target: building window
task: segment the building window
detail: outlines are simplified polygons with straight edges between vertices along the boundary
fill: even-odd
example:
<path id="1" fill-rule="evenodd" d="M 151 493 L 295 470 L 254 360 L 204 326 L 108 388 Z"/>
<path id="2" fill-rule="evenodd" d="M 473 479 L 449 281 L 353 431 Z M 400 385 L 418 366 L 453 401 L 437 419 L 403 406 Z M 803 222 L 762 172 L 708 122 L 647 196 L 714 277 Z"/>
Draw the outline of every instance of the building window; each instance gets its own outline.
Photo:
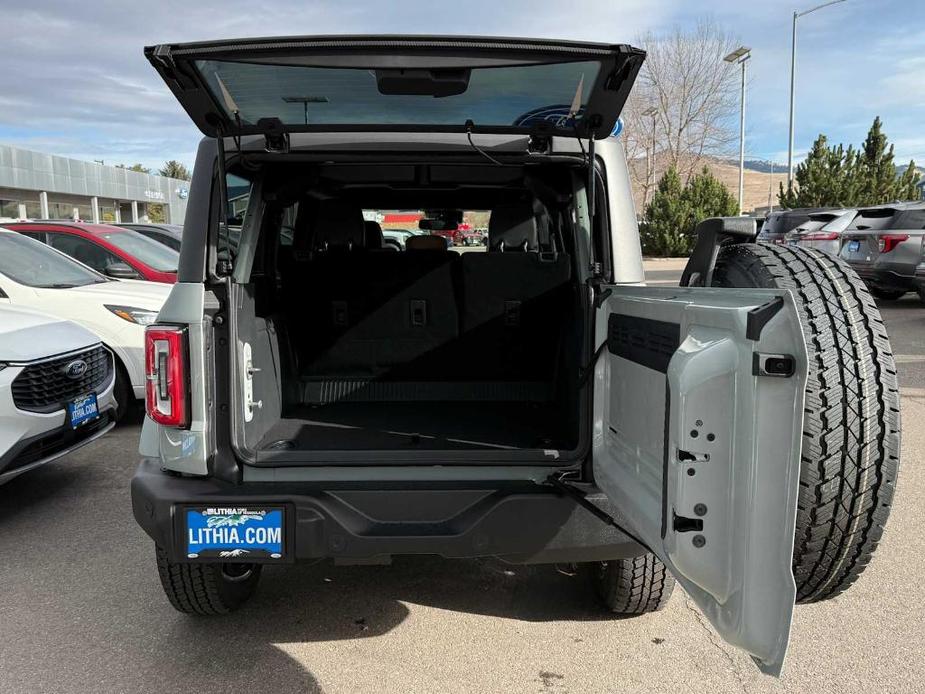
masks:
<path id="1" fill-rule="evenodd" d="M 0 199 L 0 217 L 5 218 L 19 219 L 19 201 Z"/>
<path id="2" fill-rule="evenodd" d="M 48 202 L 48 208 L 49 218 L 55 220 L 73 220 L 75 215 L 74 212 L 75 207 L 72 203 Z"/>
<path id="3" fill-rule="evenodd" d="M 42 218 L 41 204 L 37 201 L 25 201 L 26 213 L 26 217 L 29 219 L 38 219 Z"/>
<path id="4" fill-rule="evenodd" d="M 100 205 L 99 210 L 100 218 L 100 222 L 106 223 L 107 222 L 116 222 L 116 210 L 115 206 L 109 205 Z"/>

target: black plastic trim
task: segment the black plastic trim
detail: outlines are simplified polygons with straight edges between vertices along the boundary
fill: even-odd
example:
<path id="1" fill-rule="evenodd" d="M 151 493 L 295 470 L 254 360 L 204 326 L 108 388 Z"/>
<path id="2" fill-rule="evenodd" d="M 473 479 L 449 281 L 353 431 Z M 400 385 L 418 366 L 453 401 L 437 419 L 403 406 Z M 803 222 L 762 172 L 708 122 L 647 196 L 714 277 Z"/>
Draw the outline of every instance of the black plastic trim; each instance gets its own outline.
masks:
<path id="1" fill-rule="evenodd" d="M 625 314 L 613 313 L 608 317 L 608 332 L 607 345 L 610 353 L 659 372 L 667 373 L 669 363 L 680 344 L 681 328 L 680 324 L 639 317 Z"/>
<path id="2" fill-rule="evenodd" d="M 782 297 L 776 297 L 766 303 L 751 310 L 747 313 L 746 334 L 746 338 L 755 341 L 760 339 L 763 330 L 767 323 L 784 307 L 784 302 Z"/>

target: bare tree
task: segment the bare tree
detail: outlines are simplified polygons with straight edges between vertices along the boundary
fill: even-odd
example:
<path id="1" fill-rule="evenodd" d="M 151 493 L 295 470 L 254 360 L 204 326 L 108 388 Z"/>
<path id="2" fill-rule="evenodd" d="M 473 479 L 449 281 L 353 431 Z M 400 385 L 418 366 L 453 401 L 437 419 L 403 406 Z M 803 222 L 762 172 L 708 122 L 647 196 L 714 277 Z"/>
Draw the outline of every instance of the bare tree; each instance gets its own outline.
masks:
<path id="1" fill-rule="evenodd" d="M 645 34 L 638 40 L 648 54 L 624 113 L 627 154 L 636 187 L 643 190 L 643 199 L 648 200 L 650 190 L 657 180 L 657 172 L 674 165 L 685 183 L 693 173 L 702 169 L 704 157 L 729 155 L 736 140 L 735 116 L 737 109 L 737 69 L 722 60 L 737 44 L 736 38 L 711 21 L 706 21 L 687 31 L 677 28 L 666 34 Z"/>

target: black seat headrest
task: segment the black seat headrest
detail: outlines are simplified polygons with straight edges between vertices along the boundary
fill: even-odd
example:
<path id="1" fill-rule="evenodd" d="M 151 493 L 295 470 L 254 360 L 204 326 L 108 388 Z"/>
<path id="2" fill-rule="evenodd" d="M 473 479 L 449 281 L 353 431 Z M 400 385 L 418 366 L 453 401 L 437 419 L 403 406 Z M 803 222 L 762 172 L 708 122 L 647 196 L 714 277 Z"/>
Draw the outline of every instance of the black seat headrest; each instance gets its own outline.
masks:
<path id="1" fill-rule="evenodd" d="M 362 210 L 358 207 L 337 199 L 324 199 L 318 201 L 313 220 L 314 241 L 316 247 L 322 249 L 363 247 L 366 233 Z"/>
<path id="2" fill-rule="evenodd" d="M 436 235 L 416 235 L 408 237 L 406 241 L 406 251 L 447 251 L 447 242 L 444 237 Z"/>
<path id="3" fill-rule="evenodd" d="M 529 202 L 520 202 L 497 206 L 491 211 L 488 236 L 489 242 L 489 250 L 506 252 L 517 251 L 538 251 L 538 234 L 536 217 L 534 212 L 533 205 Z"/>
<path id="4" fill-rule="evenodd" d="M 384 236 L 380 224 L 375 221 L 365 221 L 365 244 L 367 249 L 377 250 L 383 248 L 384 242 Z"/>

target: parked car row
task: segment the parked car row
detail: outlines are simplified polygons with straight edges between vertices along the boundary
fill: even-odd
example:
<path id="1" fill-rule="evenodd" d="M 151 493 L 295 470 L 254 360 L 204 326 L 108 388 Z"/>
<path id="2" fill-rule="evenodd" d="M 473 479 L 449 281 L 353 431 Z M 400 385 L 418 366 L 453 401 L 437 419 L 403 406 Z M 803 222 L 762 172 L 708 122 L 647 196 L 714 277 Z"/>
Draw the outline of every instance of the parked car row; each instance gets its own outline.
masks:
<path id="1" fill-rule="evenodd" d="M 925 201 L 888 204 L 856 209 L 844 208 L 802 209 L 784 210 L 769 214 L 758 240 L 767 243 L 809 247 L 839 256 L 851 265 L 875 296 L 882 299 L 897 299 L 910 292 L 917 292 L 925 302 Z"/>
<path id="2" fill-rule="evenodd" d="M 155 320 L 176 278 L 178 254 L 174 246 L 180 231 L 155 225 L 120 226 L 48 221 L 8 224 L 0 230 L 0 484 L 57 458 L 105 434 L 145 392 L 144 328 Z"/>

